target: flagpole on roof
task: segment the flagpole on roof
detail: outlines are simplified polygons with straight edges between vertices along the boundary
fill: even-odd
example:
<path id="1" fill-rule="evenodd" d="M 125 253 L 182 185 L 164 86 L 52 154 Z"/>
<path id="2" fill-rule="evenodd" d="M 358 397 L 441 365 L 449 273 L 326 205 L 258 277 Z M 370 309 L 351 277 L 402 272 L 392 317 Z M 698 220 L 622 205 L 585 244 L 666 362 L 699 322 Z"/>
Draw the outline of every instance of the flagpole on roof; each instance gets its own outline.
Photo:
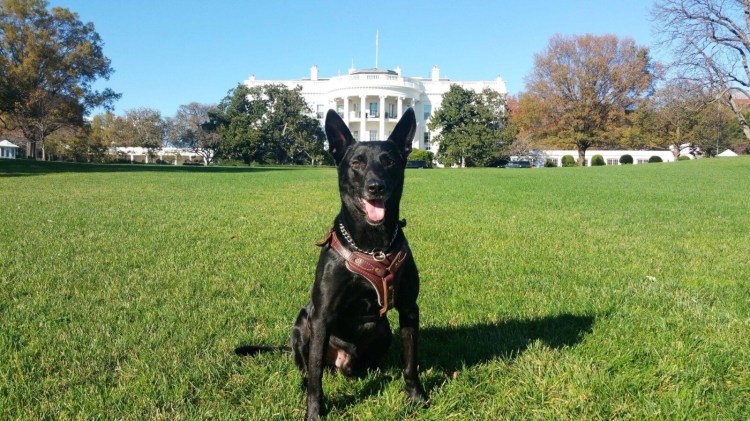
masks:
<path id="1" fill-rule="evenodd" d="M 375 60 L 375 67 L 377 70 L 378 66 L 378 51 L 379 45 L 378 47 L 379 30 L 376 29 L 376 36 L 375 45 L 376 49 Z"/>

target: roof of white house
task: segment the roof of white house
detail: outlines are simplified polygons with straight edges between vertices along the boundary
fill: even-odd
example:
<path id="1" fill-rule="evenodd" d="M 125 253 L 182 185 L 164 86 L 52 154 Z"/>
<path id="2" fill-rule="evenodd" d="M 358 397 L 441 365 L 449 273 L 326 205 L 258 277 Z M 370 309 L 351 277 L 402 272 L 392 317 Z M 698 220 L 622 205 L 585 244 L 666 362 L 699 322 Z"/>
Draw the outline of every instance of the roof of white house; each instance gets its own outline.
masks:
<path id="1" fill-rule="evenodd" d="M 18 146 L 12 143 L 7 140 L 3 140 L 1 141 L 0 142 L 0 147 L 7 147 L 14 148 L 18 148 Z"/>

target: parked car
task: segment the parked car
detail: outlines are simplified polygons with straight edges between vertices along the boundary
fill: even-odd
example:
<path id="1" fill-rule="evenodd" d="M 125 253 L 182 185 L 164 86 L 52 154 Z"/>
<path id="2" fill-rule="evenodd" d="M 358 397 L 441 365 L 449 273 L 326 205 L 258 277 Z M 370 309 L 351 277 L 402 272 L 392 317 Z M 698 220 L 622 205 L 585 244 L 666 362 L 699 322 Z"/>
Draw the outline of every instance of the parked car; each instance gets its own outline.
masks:
<path id="1" fill-rule="evenodd" d="M 530 161 L 511 161 L 506 164 L 504 168 L 531 168 L 532 166 Z"/>

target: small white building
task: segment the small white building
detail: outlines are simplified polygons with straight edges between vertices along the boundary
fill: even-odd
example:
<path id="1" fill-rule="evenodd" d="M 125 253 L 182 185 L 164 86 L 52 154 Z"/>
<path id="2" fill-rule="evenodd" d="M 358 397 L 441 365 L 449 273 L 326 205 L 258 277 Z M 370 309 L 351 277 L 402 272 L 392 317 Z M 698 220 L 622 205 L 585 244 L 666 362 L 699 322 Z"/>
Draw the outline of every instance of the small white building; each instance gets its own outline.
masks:
<path id="1" fill-rule="evenodd" d="M 9 159 L 16 159 L 17 151 L 19 147 L 12 143 L 7 140 L 0 140 L 0 158 Z"/>

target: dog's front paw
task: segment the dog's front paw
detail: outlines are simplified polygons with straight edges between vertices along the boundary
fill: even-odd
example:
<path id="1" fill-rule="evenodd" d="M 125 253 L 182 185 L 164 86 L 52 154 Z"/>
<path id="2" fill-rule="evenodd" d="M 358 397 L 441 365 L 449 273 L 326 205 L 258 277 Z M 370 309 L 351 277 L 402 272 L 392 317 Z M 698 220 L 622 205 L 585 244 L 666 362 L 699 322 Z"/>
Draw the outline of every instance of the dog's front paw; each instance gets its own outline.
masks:
<path id="1" fill-rule="evenodd" d="M 423 388 L 421 384 L 418 383 L 414 385 L 407 385 L 406 390 L 407 395 L 409 400 L 412 404 L 418 405 L 424 408 L 429 408 L 429 401 L 426 393 Z"/>
<path id="2" fill-rule="evenodd" d="M 305 420 L 310 421 L 316 421 L 320 420 L 320 413 L 319 408 L 309 408 L 308 406 L 307 411 L 305 416 Z"/>
<path id="3" fill-rule="evenodd" d="M 307 403 L 307 408 L 305 418 L 305 420 L 311 420 L 316 421 L 321 419 L 322 409 L 322 405 L 320 401 L 316 399 L 312 398 L 308 398 Z"/>

